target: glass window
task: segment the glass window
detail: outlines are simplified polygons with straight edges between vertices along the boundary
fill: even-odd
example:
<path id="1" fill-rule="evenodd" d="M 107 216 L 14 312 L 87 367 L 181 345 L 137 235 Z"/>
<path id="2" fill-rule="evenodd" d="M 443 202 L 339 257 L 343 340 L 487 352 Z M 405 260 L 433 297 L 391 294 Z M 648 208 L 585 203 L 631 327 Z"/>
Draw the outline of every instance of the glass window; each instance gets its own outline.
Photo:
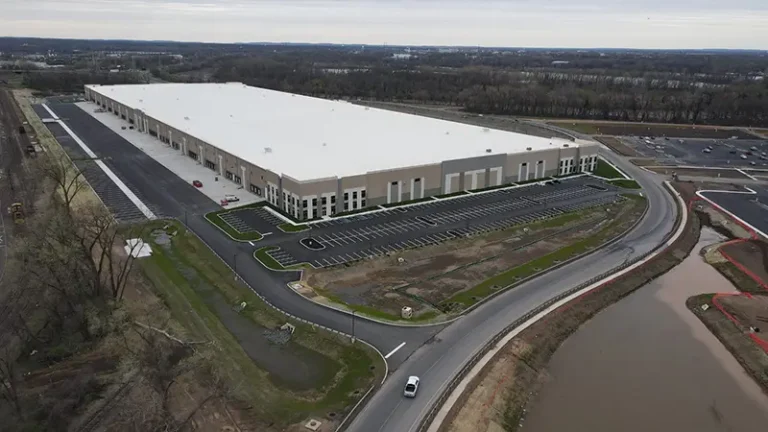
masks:
<path id="1" fill-rule="evenodd" d="M 344 201 L 348 201 L 349 199 L 348 193 L 345 192 L 344 195 Z"/>
<path id="2" fill-rule="evenodd" d="M 327 203 L 327 196 L 326 198 L 325 196 L 321 198 L 321 203 L 324 207 Z"/>
<path id="3" fill-rule="evenodd" d="M 355 200 L 357 199 L 357 191 L 354 191 L 352 194 L 352 199 Z"/>
<path id="4" fill-rule="evenodd" d="M 331 197 L 331 203 L 334 204 L 336 203 L 336 197 L 337 196 L 333 195 Z"/>
<path id="5" fill-rule="evenodd" d="M 352 205 L 352 209 L 354 210 L 357 209 L 357 201 L 353 201 Z"/>
<path id="6" fill-rule="evenodd" d="M 306 200 L 303 200 L 303 208 L 307 208 L 308 206 L 308 200 L 304 199 Z"/>
<path id="7" fill-rule="evenodd" d="M 364 208 L 366 205 L 366 201 L 363 199 L 361 202 L 361 208 Z"/>
<path id="8" fill-rule="evenodd" d="M 366 198 L 366 192 L 367 191 L 363 190 L 361 192 L 361 198 Z"/>
<path id="9" fill-rule="evenodd" d="M 317 206 L 317 198 L 313 198 L 312 201 L 312 205 L 313 207 Z"/>
<path id="10" fill-rule="evenodd" d="M 349 207 L 348 203 L 345 202 L 343 207 L 346 212 L 349 208 Z"/>

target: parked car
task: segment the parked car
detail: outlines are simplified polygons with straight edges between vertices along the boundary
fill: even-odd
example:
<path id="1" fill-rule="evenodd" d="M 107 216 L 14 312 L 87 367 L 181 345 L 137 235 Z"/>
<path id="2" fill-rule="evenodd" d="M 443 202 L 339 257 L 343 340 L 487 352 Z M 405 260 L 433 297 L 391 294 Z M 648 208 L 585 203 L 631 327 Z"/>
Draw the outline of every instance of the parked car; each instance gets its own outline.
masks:
<path id="1" fill-rule="evenodd" d="M 701 151 L 704 153 L 711 153 L 711 149 L 707 148 L 706 148 Z"/>
<path id="2" fill-rule="evenodd" d="M 121 128 L 122 130 L 126 130 L 126 126 L 122 126 Z"/>
<path id="3" fill-rule="evenodd" d="M 198 180 L 193 180 L 192 183 L 192 185 L 198 188 L 202 188 L 203 186 L 202 182 Z"/>
<path id="4" fill-rule="evenodd" d="M 743 159 L 747 159 L 747 156 L 744 154 L 743 154 L 739 156 L 741 157 L 739 158 Z"/>
<path id="5" fill-rule="evenodd" d="M 407 381 L 404 391 L 404 396 L 412 398 L 416 396 L 420 380 L 417 376 L 410 376 Z"/>
<path id="6" fill-rule="evenodd" d="M 240 201 L 238 197 L 234 195 L 225 195 L 225 200 L 230 203 Z"/>

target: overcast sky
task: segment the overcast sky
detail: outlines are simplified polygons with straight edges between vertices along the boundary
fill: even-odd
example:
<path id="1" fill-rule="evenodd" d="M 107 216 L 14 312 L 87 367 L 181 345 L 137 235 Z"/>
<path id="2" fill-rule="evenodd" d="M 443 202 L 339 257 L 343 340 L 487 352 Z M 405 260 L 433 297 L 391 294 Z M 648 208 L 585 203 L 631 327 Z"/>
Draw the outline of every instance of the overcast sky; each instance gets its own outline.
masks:
<path id="1" fill-rule="evenodd" d="M 0 0 L 0 36 L 20 36 L 234 42 L 318 42 L 417 45 L 466 45 L 475 46 L 675 48 L 725 48 L 768 49 L 768 0 L 281 0 Z"/>

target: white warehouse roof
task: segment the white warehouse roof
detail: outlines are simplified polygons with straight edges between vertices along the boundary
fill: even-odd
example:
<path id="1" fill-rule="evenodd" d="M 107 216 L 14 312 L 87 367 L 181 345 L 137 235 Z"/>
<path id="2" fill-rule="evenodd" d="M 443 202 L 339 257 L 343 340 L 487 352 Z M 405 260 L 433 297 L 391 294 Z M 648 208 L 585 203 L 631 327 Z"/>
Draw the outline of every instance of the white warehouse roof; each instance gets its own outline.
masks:
<path id="1" fill-rule="evenodd" d="M 438 163 L 443 161 L 488 155 L 525 152 L 529 146 L 533 150 L 553 149 L 564 144 L 564 140 L 542 138 L 361 106 L 346 102 L 315 98 L 232 83 L 86 86 L 128 107 L 140 109 L 147 115 L 258 166 L 303 181 L 337 176 L 342 177 L 398 168 Z"/>

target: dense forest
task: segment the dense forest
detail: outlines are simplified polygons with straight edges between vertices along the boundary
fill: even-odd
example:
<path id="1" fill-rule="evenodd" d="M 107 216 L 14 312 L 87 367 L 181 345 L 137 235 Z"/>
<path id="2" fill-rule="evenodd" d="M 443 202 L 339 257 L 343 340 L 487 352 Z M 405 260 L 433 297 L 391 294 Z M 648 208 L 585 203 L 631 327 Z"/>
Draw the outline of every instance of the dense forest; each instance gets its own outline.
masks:
<path id="1" fill-rule="evenodd" d="M 453 105 L 475 113 L 587 119 L 758 126 L 768 126 L 768 52 L 747 51 L 539 50 L 535 49 L 404 47 L 315 45 L 238 44 L 189 44 L 170 42 L 102 41 L 59 41 L 49 44 L 41 40 L 29 40 L 20 46 L 17 40 L 0 38 L 4 56 L 28 56 L 32 50 L 57 49 L 56 55 L 46 55 L 45 63 L 66 66 L 68 73 L 39 70 L 25 71 L 25 85 L 43 91 L 72 92 L 81 90 L 84 83 L 105 84 L 147 82 L 149 73 L 157 80 L 181 82 L 214 82 L 237 81 L 251 85 L 328 98 L 378 100 Z M 116 67 L 121 73 L 107 73 Z"/>

